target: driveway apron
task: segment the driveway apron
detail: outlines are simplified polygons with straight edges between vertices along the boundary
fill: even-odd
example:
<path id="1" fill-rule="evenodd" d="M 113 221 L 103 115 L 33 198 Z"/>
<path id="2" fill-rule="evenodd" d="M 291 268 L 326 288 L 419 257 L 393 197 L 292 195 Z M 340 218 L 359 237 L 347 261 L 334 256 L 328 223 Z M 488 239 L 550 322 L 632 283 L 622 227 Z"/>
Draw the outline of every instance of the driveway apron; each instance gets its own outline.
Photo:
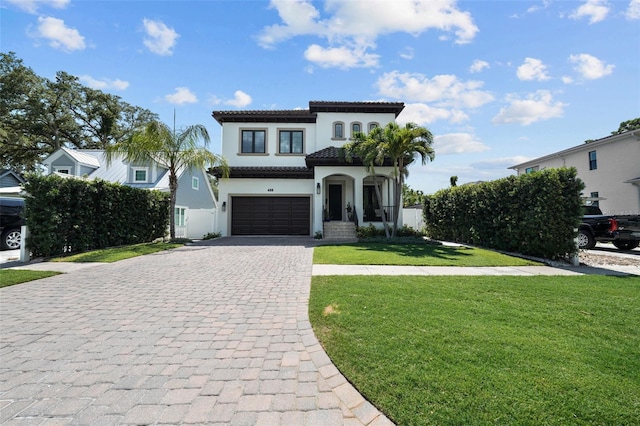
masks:
<path id="1" fill-rule="evenodd" d="M 8 424 L 151 424 L 378 425 L 392 424 L 371 405 L 341 375 L 316 340 L 307 317 L 312 264 L 313 240 L 309 238 L 237 238 L 222 239 L 100 266 L 0 289 L 0 422 Z"/>

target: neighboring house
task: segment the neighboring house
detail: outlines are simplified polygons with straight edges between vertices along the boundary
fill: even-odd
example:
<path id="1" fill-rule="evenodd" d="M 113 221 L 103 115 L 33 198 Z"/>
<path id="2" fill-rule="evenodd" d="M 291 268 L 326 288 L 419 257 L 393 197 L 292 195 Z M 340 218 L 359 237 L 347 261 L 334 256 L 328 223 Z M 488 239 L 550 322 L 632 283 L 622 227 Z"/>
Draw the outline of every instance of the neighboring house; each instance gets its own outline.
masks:
<path id="1" fill-rule="evenodd" d="M 130 164 L 125 162 L 120 158 L 116 158 L 107 166 L 103 150 L 75 150 L 62 147 L 43 161 L 49 174 L 57 174 L 63 176 L 73 176 L 88 179 L 99 179 L 143 189 L 158 190 L 169 193 L 169 175 L 168 170 L 153 164 Z M 216 214 L 217 204 L 205 169 L 189 170 L 183 169 L 179 173 L 175 215 L 176 219 L 176 237 L 182 237 L 198 239 L 209 233 L 215 232 L 216 226 Z"/>
<path id="2" fill-rule="evenodd" d="M 640 214 L 640 129 L 606 137 L 510 167 L 516 171 L 518 175 L 548 168 L 573 167 L 577 168 L 577 176 L 586 184 L 583 194 L 588 200 L 592 200 L 606 214 Z"/>
<path id="3" fill-rule="evenodd" d="M 10 170 L 6 169 L 0 169 L 0 188 L 11 188 L 18 187 L 26 182 L 20 175 Z"/>
<path id="4" fill-rule="evenodd" d="M 358 159 L 350 163 L 345 160 L 341 147 L 357 132 L 367 133 L 371 129 L 394 121 L 404 107 L 404 103 L 378 102 L 336 102 L 310 101 L 308 109 L 284 110 L 214 111 L 212 115 L 222 127 L 222 153 L 230 167 L 230 176 L 219 180 L 219 231 L 224 235 L 313 235 L 318 232 L 325 232 L 323 220 L 346 222 L 353 220 L 360 226 L 366 226 L 370 223 L 382 228 L 382 208 L 386 211 L 391 222 L 393 188 L 390 163 L 375 168 L 376 178 L 370 175 Z M 376 198 L 375 183 L 381 188 L 382 200 Z"/>

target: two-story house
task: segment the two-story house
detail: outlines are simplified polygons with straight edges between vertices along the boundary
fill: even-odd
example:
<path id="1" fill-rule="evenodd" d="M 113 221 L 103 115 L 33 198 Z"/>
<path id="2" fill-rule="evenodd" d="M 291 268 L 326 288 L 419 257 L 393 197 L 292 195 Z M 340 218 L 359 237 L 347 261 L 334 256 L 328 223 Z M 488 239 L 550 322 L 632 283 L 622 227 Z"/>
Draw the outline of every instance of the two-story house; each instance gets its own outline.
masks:
<path id="1" fill-rule="evenodd" d="M 395 120 L 404 107 L 404 103 L 386 102 L 336 102 L 310 101 L 308 109 L 276 110 L 215 111 L 212 116 L 222 127 L 222 153 L 230 167 L 230 176 L 219 180 L 219 231 L 223 235 L 312 235 L 324 231 L 324 221 L 354 222 L 361 226 L 372 224 L 382 227 L 382 209 L 387 213 L 387 220 L 391 220 L 393 193 L 390 163 L 375 168 L 375 176 L 371 175 L 357 158 L 348 163 L 341 148 L 357 132 L 366 132 L 377 126 L 383 126 Z M 379 188 L 382 199 L 378 200 L 375 184 Z M 212 172 L 219 175 L 219 169 Z"/>
<path id="2" fill-rule="evenodd" d="M 108 165 L 103 150 L 78 150 L 62 148 L 53 153 L 43 161 L 48 173 L 87 179 L 99 179 L 142 189 L 157 190 L 169 193 L 169 175 L 168 170 L 155 164 L 131 164 L 117 157 Z M 179 171 L 178 184 L 178 190 L 176 196 L 176 207 L 174 213 L 176 221 L 176 237 L 199 239 L 209 233 L 215 232 L 217 202 L 211 187 L 206 171 L 202 169 L 183 169 Z"/>
<path id="3" fill-rule="evenodd" d="M 586 199 L 598 205 L 604 214 L 640 214 L 640 129 L 606 137 L 538 158 L 510 167 L 516 171 L 518 175 L 548 168 L 573 167 L 577 168 L 577 176 L 585 183 L 585 189 L 583 193 Z"/>

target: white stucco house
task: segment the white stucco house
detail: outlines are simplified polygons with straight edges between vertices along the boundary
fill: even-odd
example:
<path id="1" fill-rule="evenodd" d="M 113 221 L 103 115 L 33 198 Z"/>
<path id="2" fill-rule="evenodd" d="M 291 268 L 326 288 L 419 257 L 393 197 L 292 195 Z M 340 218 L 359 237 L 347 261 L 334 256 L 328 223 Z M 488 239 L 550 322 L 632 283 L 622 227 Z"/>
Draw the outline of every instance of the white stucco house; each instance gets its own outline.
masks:
<path id="1" fill-rule="evenodd" d="M 142 189 L 157 190 L 169 193 L 169 171 L 155 164 L 131 164 L 126 162 L 121 158 L 116 158 L 108 165 L 103 150 L 78 150 L 62 148 L 53 153 L 43 161 L 48 174 L 56 174 L 66 177 L 74 177 L 88 179 L 99 179 Z M 215 232 L 217 202 L 211 187 L 206 171 L 202 169 L 184 169 L 179 172 L 175 214 L 176 222 L 176 237 L 199 239 L 209 233 Z"/>
<path id="2" fill-rule="evenodd" d="M 606 137 L 538 158 L 510 167 L 516 171 L 518 175 L 548 168 L 573 167 L 577 168 L 577 176 L 586 184 L 582 195 L 596 203 L 605 214 L 640 214 L 640 130 L 634 130 L 623 133 Z"/>
<path id="3" fill-rule="evenodd" d="M 214 111 L 212 116 L 222 127 L 222 153 L 230 167 L 229 179 L 219 179 L 219 195 L 218 230 L 223 235 L 298 235 L 311 236 L 324 231 L 327 221 L 349 223 L 360 226 L 374 225 L 382 228 L 382 208 L 388 215 L 391 222 L 393 193 L 390 163 L 375 168 L 376 177 L 370 175 L 357 158 L 351 163 L 345 161 L 341 148 L 357 132 L 366 132 L 377 126 L 383 126 L 395 120 L 404 107 L 404 103 L 388 102 L 352 102 L 310 101 L 308 109 L 274 110 Z M 382 201 L 376 198 L 375 183 L 381 189 Z M 219 170 L 213 168 L 212 173 L 219 175 Z"/>

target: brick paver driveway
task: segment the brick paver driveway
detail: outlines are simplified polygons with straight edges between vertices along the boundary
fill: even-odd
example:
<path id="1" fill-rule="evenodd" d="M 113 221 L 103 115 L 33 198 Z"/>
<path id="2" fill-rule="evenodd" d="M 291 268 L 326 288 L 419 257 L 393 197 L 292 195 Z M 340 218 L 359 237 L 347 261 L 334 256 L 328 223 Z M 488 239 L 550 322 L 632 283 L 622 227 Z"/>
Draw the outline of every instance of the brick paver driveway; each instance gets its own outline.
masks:
<path id="1" fill-rule="evenodd" d="M 206 424 L 325 425 L 348 424 L 386 424 L 390 423 L 356 392 L 332 364 L 314 337 L 308 320 L 307 307 L 311 275 L 313 239 L 307 238 L 225 238 L 200 246 L 193 246 L 85 269 L 0 290 L 0 421 L 9 424 Z"/>

